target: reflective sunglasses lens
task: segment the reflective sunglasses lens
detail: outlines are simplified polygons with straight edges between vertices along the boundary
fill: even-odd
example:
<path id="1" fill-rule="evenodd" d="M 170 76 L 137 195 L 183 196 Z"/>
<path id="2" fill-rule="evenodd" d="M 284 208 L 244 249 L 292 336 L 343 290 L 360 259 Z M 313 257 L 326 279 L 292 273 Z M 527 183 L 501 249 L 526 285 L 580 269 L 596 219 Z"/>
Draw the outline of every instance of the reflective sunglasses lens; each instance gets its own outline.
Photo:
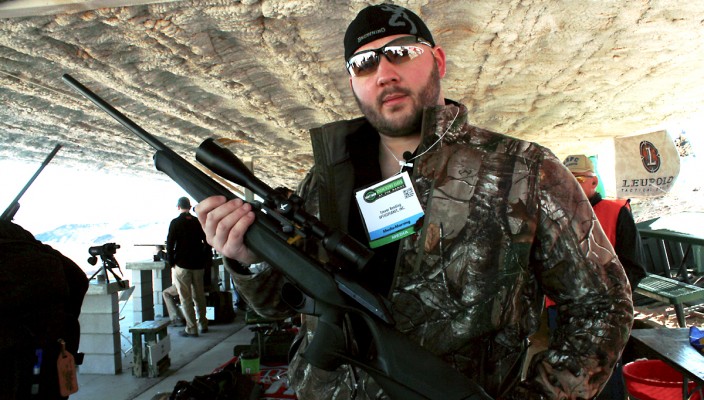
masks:
<path id="1" fill-rule="evenodd" d="M 348 70 L 352 76 L 363 76 L 375 72 L 381 57 L 377 54 L 383 54 L 387 60 L 393 64 L 401 64 L 407 62 L 416 58 L 423 54 L 423 48 L 416 46 L 385 46 L 383 48 L 362 53 L 352 56 L 348 62 Z"/>
<path id="2" fill-rule="evenodd" d="M 423 54 L 423 49 L 415 44 L 420 43 L 432 47 L 429 43 L 419 38 L 412 36 L 406 36 L 391 41 L 381 48 L 367 50 L 352 56 L 347 63 L 348 72 L 353 76 L 364 76 L 373 73 L 376 69 L 380 61 L 380 56 L 383 54 L 391 63 L 400 64 L 413 59 Z"/>
<path id="3" fill-rule="evenodd" d="M 360 53 L 353 56 L 349 59 L 347 66 L 349 73 L 353 76 L 362 76 L 367 75 L 375 71 L 378 65 L 379 61 L 379 55 L 377 55 L 375 51 L 368 51 L 366 52 Z"/>
<path id="4" fill-rule="evenodd" d="M 383 48 L 383 53 L 390 62 L 394 64 L 400 64 L 414 59 L 423 54 L 423 49 L 419 47 L 415 46 L 391 46 Z"/>

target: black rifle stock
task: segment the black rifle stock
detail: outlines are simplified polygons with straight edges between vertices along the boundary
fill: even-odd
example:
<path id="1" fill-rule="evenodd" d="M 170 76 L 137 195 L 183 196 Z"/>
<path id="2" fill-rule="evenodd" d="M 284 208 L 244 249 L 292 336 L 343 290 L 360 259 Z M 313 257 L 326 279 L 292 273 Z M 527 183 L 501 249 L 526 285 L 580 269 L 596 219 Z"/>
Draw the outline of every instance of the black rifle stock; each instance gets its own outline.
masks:
<path id="1" fill-rule="evenodd" d="M 19 200 L 34 181 L 46 166 L 53 158 L 56 154 L 62 147 L 60 144 L 57 144 L 50 154 L 46 157 L 42 164 L 39 168 L 11 203 L 5 210 L 0 217 L 0 220 L 5 221 L 12 221 L 16 213 L 19 209 L 20 205 Z"/>
<path id="2" fill-rule="evenodd" d="M 212 139 L 206 139 L 197 150 L 196 159 L 220 176 L 251 189 L 264 200 L 264 204 L 253 203 L 257 218 L 244 237 L 245 244 L 283 274 L 289 280 L 283 287 L 281 296 L 295 311 L 318 317 L 318 325 L 313 340 L 302 354 L 308 362 L 320 368 L 332 370 L 346 363 L 362 368 L 374 378 L 392 399 L 490 399 L 481 388 L 458 371 L 393 328 L 393 321 L 385 300 L 357 283 L 349 272 L 362 267 L 371 256 L 369 250 L 345 234 L 332 230 L 297 207 L 297 196 L 292 196 L 290 201 L 286 196 L 272 189 L 252 175 L 235 155 L 220 146 Z M 168 175 L 199 202 L 212 195 L 222 195 L 229 199 L 235 198 L 234 194 L 174 152 L 74 79 L 66 73 L 64 81 L 154 148 L 156 152 L 154 158 L 156 169 Z M 350 264 L 350 270 L 322 264 L 287 242 L 296 234 L 300 234 L 302 229 L 319 240 L 324 247 L 335 251 Z M 355 315 L 364 322 L 374 345 L 365 354 L 352 354 L 347 347 L 342 325 L 346 315 Z"/>

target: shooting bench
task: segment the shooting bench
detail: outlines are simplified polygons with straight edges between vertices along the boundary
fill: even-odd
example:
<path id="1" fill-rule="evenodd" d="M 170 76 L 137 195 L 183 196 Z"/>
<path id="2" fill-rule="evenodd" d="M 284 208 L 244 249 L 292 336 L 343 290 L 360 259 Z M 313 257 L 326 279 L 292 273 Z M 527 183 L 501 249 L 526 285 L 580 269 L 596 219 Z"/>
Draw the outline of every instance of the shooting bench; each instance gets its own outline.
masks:
<path id="1" fill-rule="evenodd" d="M 170 366 L 170 359 L 168 354 L 170 350 L 170 339 L 168 336 L 167 328 L 170 322 L 169 318 L 156 321 L 144 321 L 128 330 L 132 333 L 133 343 L 133 375 L 139 377 L 147 376 L 150 377 L 156 377 Z"/>
<path id="2" fill-rule="evenodd" d="M 704 288 L 697 286 L 698 275 L 704 272 L 704 260 L 701 256 L 701 251 L 704 247 L 704 231 L 702 227 L 704 223 L 704 213 L 696 212 L 685 212 L 677 214 L 665 216 L 635 224 L 641 236 L 645 258 L 646 277 L 634 289 L 634 293 L 674 306 L 679 326 L 686 327 L 684 308 L 685 303 L 696 304 L 704 301 Z"/>
<path id="3" fill-rule="evenodd" d="M 683 303 L 704 300 L 704 288 L 699 287 L 655 274 L 648 273 L 639 283 L 635 292 L 658 301 L 668 303 L 674 306 L 679 326 L 684 328 L 686 326 Z"/>

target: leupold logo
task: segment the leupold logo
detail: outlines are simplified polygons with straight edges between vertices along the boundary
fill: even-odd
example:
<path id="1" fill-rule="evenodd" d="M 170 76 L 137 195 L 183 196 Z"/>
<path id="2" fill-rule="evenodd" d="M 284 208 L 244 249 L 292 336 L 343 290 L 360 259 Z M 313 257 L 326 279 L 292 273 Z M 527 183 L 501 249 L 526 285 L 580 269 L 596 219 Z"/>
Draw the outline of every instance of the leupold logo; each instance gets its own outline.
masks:
<path id="1" fill-rule="evenodd" d="M 646 170 L 651 173 L 654 173 L 658 171 L 661 165 L 661 158 L 659 152 L 655 146 L 651 142 L 647 141 L 642 141 L 640 144 L 640 154 L 643 165 Z"/>

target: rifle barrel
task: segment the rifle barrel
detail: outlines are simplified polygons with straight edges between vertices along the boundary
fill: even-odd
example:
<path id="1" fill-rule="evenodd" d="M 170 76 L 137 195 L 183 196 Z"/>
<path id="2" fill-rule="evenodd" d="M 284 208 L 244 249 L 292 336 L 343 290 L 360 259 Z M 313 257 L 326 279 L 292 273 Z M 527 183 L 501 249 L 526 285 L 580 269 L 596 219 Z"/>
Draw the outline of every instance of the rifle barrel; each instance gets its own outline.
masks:
<path id="1" fill-rule="evenodd" d="M 161 151 L 171 154 L 176 154 L 176 153 L 138 125 L 82 84 L 68 74 L 64 74 L 62 78 L 66 83 L 112 117 L 129 130 L 146 142 L 155 149 Z"/>
<path id="2" fill-rule="evenodd" d="M 13 219 L 15 214 L 19 208 L 19 200 L 46 166 L 53 158 L 62 147 L 62 144 L 57 144 L 48 156 L 44 160 L 39 168 L 27 183 L 0 217 L 0 220 L 4 220 L 9 221 Z"/>

